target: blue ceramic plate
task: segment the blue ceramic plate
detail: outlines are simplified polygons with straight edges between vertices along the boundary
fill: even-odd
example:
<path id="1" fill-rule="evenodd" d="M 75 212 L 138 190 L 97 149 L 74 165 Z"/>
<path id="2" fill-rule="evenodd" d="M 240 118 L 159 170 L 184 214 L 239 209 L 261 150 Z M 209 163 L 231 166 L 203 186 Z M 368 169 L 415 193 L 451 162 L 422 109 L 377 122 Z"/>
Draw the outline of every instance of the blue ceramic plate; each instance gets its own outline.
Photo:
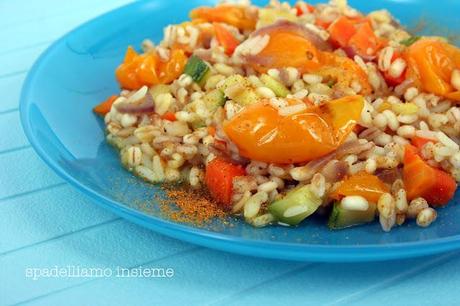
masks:
<path id="1" fill-rule="evenodd" d="M 22 124 L 29 140 L 42 159 L 62 177 L 100 205 L 129 220 L 169 236 L 212 248 L 249 255 L 301 261 L 363 261 L 402 258 L 447 251 L 460 247 L 460 208 L 457 204 L 459 196 L 446 209 L 440 209 L 438 221 L 427 229 L 418 228 L 413 222 L 386 233 L 382 232 L 378 223 L 339 231 L 328 231 L 325 220 L 317 219 L 309 220 L 297 228 L 273 227 L 255 229 L 237 220 L 228 220 L 229 223 L 217 222 L 203 228 L 173 222 L 164 218 L 153 200 L 153 195 L 161 190 L 134 177 L 120 166 L 117 152 L 104 141 L 103 121 L 91 112 L 92 107 L 111 94 L 119 92 L 114 76 L 114 70 L 120 62 L 128 45 L 138 46 L 145 37 L 157 41 L 161 39 L 163 27 L 171 23 L 178 23 L 186 19 L 191 7 L 206 4 L 202 1 L 164 1 L 156 0 L 149 2 L 138 2 L 118 9 L 83 25 L 65 36 L 52 45 L 34 65 L 28 76 L 23 89 L 20 107 Z M 439 2 L 415 0 L 388 0 L 384 1 L 351 1 L 352 5 L 364 11 L 386 8 L 393 12 L 403 23 L 410 26 L 421 22 L 429 25 L 424 29 L 442 35 L 453 34 L 449 29 L 460 29 L 457 14 L 460 10 L 460 2 L 453 0 Z"/>

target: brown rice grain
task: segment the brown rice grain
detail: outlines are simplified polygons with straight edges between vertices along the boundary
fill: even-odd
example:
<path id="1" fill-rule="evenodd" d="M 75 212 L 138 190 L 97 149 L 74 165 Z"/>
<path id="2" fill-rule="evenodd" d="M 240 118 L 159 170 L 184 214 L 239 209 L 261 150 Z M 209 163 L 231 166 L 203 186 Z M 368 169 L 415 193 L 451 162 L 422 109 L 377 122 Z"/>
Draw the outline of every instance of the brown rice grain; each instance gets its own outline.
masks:
<path id="1" fill-rule="evenodd" d="M 411 124 L 417 121 L 418 119 L 418 115 L 414 114 L 412 115 L 398 115 L 397 118 L 400 123 L 407 124 Z"/>
<path id="2" fill-rule="evenodd" d="M 313 74 L 303 74 L 302 77 L 303 80 L 307 83 L 311 85 L 313 84 L 317 84 L 322 82 L 322 76 Z"/>
<path id="3" fill-rule="evenodd" d="M 268 199 L 268 194 L 265 192 L 258 192 L 252 196 L 248 199 L 244 205 L 244 210 L 243 212 L 245 219 L 252 219 L 257 216 L 260 210 L 262 203 L 266 202 Z"/>
<path id="4" fill-rule="evenodd" d="M 419 197 L 415 199 L 414 199 L 409 203 L 407 211 L 407 217 L 412 218 L 416 218 L 419 213 L 424 209 L 429 207 L 428 203 L 427 202 L 424 198 Z"/>
<path id="5" fill-rule="evenodd" d="M 382 229 L 387 232 L 391 230 L 391 229 L 394 225 L 396 221 L 396 215 L 395 202 L 392 196 L 388 193 L 384 193 L 379 199 L 377 204 L 377 208 L 379 212 L 379 219 Z"/>
<path id="6" fill-rule="evenodd" d="M 437 217 L 437 212 L 432 208 L 428 207 L 423 209 L 417 214 L 416 221 L 417 225 L 421 227 L 427 227 L 432 224 L 431 223 L 435 221 Z"/>
<path id="7" fill-rule="evenodd" d="M 402 226 L 400 225 L 404 224 L 404 223 L 406 219 L 406 215 L 404 214 L 396 214 L 396 223 L 398 226 Z"/>
<path id="8" fill-rule="evenodd" d="M 398 129 L 399 125 L 399 123 L 396 116 L 393 112 L 389 110 L 385 110 L 384 112 L 383 110 L 383 115 L 386 117 L 388 126 L 391 130 L 395 131 Z"/>
<path id="9" fill-rule="evenodd" d="M 410 139 L 411 138 L 415 135 L 415 129 L 413 126 L 409 125 L 401 125 L 397 130 L 397 134 L 402 137 Z"/>
<path id="10" fill-rule="evenodd" d="M 267 213 L 256 217 L 253 219 L 251 224 L 256 227 L 264 227 L 275 221 L 275 217 L 270 213 Z"/>
<path id="11" fill-rule="evenodd" d="M 260 87 L 259 86 L 256 90 L 256 93 L 260 95 L 261 97 L 268 98 L 272 98 L 276 97 L 275 93 L 269 88 L 264 86 Z"/>
<path id="12" fill-rule="evenodd" d="M 151 157 L 156 154 L 155 150 L 147 143 L 142 143 L 140 146 L 141 152 L 142 150 L 143 155 L 147 155 L 147 156 Z"/>
<path id="13" fill-rule="evenodd" d="M 405 189 L 401 188 L 396 192 L 395 197 L 395 202 L 396 208 L 398 213 L 406 213 L 406 212 L 408 209 L 408 205 L 407 200 L 406 193 Z"/>
<path id="14" fill-rule="evenodd" d="M 373 121 L 373 125 L 382 130 L 385 130 L 386 127 L 388 122 L 387 119 L 387 118 L 384 114 L 380 113 L 379 113 L 374 117 Z"/>

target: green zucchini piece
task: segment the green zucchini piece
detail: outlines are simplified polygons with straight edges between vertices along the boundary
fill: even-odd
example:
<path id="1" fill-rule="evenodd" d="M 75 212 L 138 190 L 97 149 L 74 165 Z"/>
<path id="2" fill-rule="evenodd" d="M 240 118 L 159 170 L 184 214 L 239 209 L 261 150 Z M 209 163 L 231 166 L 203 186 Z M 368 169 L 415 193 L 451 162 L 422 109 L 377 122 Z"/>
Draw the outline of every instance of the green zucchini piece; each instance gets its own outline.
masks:
<path id="1" fill-rule="evenodd" d="M 260 98 L 258 94 L 251 88 L 247 88 L 235 97 L 233 98 L 233 102 L 234 101 L 240 105 L 244 106 L 256 103 Z"/>
<path id="2" fill-rule="evenodd" d="M 198 83 L 204 78 L 206 74 L 209 70 L 209 68 L 207 64 L 197 56 L 193 55 L 188 60 L 184 69 L 184 73 L 192 77 L 193 80 Z"/>
<path id="3" fill-rule="evenodd" d="M 290 225 L 296 225 L 315 212 L 322 203 L 322 199 L 316 196 L 311 190 L 309 185 L 296 188 L 290 191 L 281 199 L 270 204 L 268 208 L 269 212 L 276 217 L 278 221 Z"/>
<path id="4" fill-rule="evenodd" d="M 266 74 L 264 74 L 260 76 L 260 80 L 264 83 L 266 87 L 270 88 L 275 94 L 278 97 L 285 97 L 289 94 L 289 90 L 281 83 L 273 78 Z"/>
<path id="5" fill-rule="evenodd" d="M 244 106 L 255 103 L 260 99 L 259 95 L 255 91 L 250 82 L 244 77 L 240 75 L 235 74 L 228 77 L 217 87 L 224 93 L 226 89 L 237 84 L 239 84 L 244 87 L 244 90 L 236 96 L 231 98 L 233 101 L 240 105 Z"/>
<path id="6" fill-rule="evenodd" d="M 369 210 L 365 211 L 348 210 L 343 208 L 340 204 L 340 202 L 335 202 L 331 213 L 329 217 L 328 224 L 329 229 L 341 229 L 357 225 L 368 223 L 373 221 L 375 217 L 376 207 L 376 203 L 369 203 Z"/>
<path id="7" fill-rule="evenodd" d="M 206 127 L 206 123 L 203 120 L 199 119 L 198 120 L 192 121 L 191 124 L 192 128 L 195 129 L 199 128 Z"/>
<path id="8" fill-rule="evenodd" d="M 408 38 L 400 41 L 400 44 L 404 45 L 408 47 L 417 41 L 422 37 L 420 36 L 412 36 Z"/>
<path id="9" fill-rule="evenodd" d="M 244 77 L 240 75 L 236 74 L 235 74 L 226 78 L 218 87 L 218 89 L 222 90 L 223 92 L 228 88 L 234 85 L 239 84 L 240 84 L 245 87 L 249 87 L 250 85 L 249 81 Z"/>
<path id="10" fill-rule="evenodd" d="M 168 85 L 162 84 L 158 84 L 152 87 L 151 87 L 149 91 L 151 95 L 155 100 L 156 98 L 159 94 L 170 93 L 170 86 Z"/>
<path id="11" fill-rule="evenodd" d="M 197 82 L 198 85 L 202 87 L 204 86 L 211 75 L 212 75 L 211 70 L 208 70 L 204 75 L 201 80 Z"/>
<path id="12" fill-rule="evenodd" d="M 226 100 L 224 94 L 221 90 L 217 89 L 214 89 L 207 93 L 203 98 L 204 101 L 209 111 L 213 112 L 219 108 L 220 107 L 224 105 Z"/>

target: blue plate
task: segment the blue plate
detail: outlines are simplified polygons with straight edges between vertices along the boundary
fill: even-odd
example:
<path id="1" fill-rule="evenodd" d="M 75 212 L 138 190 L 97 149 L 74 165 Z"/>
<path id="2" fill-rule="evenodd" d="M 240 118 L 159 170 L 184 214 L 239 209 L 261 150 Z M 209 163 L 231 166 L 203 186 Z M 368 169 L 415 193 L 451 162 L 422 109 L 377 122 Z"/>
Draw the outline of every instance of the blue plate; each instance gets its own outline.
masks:
<path id="1" fill-rule="evenodd" d="M 161 190 L 134 177 L 120 166 L 118 155 L 104 140 L 103 121 L 92 113 L 92 107 L 108 96 L 119 92 L 114 76 L 114 70 L 120 62 L 128 45 L 138 46 L 145 37 L 157 41 L 161 39 L 163 27 L 171 23 L 178 23 L 186 19 L 189 11 L 195 6 L 204 5 L 203 1 L 156 1 L 138 2 L 113 11 L 83 25 L 57 41 L 36 62 L 28 76 L 23 89 L 20 107 L 21 119 L 26 135 L 41 158 L 62 177 L 100 205 L 127 219 L 166 235 L 204 246 L 247 255 L 302 261 L 368 261 L 410 257 L 447 251 L 460 247 L 460 208 L 457 204 L 459 196 L 448 207 L 439 210 L 439 219 L 430 227 L 422 230 L 412 222 L 385 234 L 377 223 L 339 231 L 329 231 L 324 220 L 315 217 L 296 228 L 274 227 L 255 229 L 238 220 L 230 219 L 225 223 L 220 221 L 202 228 L 191 225 L 175 223 L 163 217 L 153 198 Z M 420 22 L 428 24 L 425 30 L 446 36 L 453 33 L 448 29 L 460 29 L 457 14 L 460 10 L 460 2 L 453 0 L 439 2 L 415 0 L 351 1 L 352 5 L 364 11 L 386 8 L 392 11 L 405 25 L 414 25 Z"/>

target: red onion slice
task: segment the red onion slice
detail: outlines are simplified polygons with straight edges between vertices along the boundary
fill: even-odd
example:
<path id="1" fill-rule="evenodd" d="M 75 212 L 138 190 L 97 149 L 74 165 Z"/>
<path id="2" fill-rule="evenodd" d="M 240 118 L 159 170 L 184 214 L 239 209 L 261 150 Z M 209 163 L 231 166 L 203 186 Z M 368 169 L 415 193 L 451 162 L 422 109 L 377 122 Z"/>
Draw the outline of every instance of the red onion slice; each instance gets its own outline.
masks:
<path id="1" fill-rule="evenodd" d="M 140 101 L 136 101 L 135 103 L 131 103 L 127 101 L 123 102 L 120 103 L 115 105 L 116 109 L 121 113 L 128 113 L 132 114 L 143 113 L 153 113 L 155 110 L 153 98 L 151 94 L 147 93 Z"/>
<path id="2" fill-rule="evenodd" d="M 336 150 L 335 155 L 336 153 L 336 158 L 339 159 L 347 155 L 354 154 L 358 155 L 359 154 L 365 151 L 372 149 L 374 145 L 373 143 L 369 142 L 363 144 L 361 143 L 357 140 L 352 140 L 354 141 L 348 141 L 343 144 Z"/>
<path id="3" fill-rule="evenodd" d="M 399 168 L 393 168 L 395 169 L 390 169 L 378 171 L 376 174 L 377 177 L 384 182 L 391 185 L 398 179 L 402 178 L 402 170 Z"/>
<path id="4" fill-rule="evenodd" d="M 313 177 L 316 173 L 320 172 L 322 168 L 326 166 L 329 162 L 335 158 L 335 152 L 332 152 L 320 158 L 313 160 L 309 162 L 304 166 L 304 170 L 306 173 L 305 177 L 309 177 L 309 178 Z"/>
<path id="5" fill-rule="evenodd" d="M 322 174 L 325 178 L 327 182 L 335 183 L 336 182 L 341 180 L 347 175 L 349 168 L 349 167 L 348 163 L 344 161 L 332 160 L 331 161 L 327 163 L 321 171 Z"/>

